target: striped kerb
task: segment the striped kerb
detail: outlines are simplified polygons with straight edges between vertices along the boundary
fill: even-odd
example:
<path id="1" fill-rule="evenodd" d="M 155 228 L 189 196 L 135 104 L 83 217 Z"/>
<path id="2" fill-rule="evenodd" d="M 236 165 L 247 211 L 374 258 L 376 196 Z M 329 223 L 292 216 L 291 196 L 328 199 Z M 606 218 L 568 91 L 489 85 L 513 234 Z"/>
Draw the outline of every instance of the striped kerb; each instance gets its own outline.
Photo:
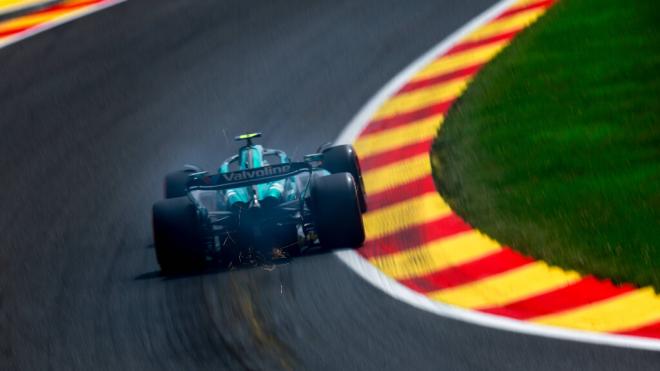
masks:
<path id="1" fill-rule="evenodd" d="M 114 2 L 107 0 L 65 0 L 43 8 L 39 10 L 15 18 L 0 22 L 0 45 L 6 45 L 20 38 L 27 33 L 31 33 L 40 27 L 52 22 L 55 22 L 70 18 L 73 19 L 78 15 L 88 10 L 88 8 Z"/>
<path id="2" fill-rule="evenodd" d="M 483 312 L 536 323 L 590 331 L 615 333 L 660 339 L 660 298 L 649 288 L 638 289 L 630 285 L 615 285 L 611 282 L 561 269 L 522 255 L 475 230 L 453 212 L 437 192 L 432 178 L 429 152 L 432 142 L 451 104 L 462 94 L 481 67 L 506 47 L 517 33 L 532 23 L 552 5 L 552 0 L 520 0 L 492 20 L 474 31 L 446 52 L 421 69 L 400 89 L 376 110 L 370 121 L 354 143 L 361 160 L 369 208 L 364 217 L 367 241 L 359 253 L 383 272 L 413 290 L 438 301 Z"/>

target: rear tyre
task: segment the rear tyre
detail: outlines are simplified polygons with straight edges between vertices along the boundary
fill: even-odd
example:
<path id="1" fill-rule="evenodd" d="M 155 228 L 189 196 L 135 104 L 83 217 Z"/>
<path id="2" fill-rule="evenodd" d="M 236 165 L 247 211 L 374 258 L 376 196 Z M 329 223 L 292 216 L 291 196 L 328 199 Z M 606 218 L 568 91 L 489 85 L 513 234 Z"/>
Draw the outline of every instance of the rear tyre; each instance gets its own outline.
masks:
<path id="1" fill-rule="evenodd" d="M 360 209 L 356 184 L 352 175 L 348 173 L 340 173 L 317 178 L 313 180 L 310 191 L 312 208 L 316 231 L 321 245 L 326 249 L 333 249 L 346 247 L 357 248 L 361 246 L 366 238 Z"/>
<path id="2" fill-rule="evenodd" d="M 206 255 L 206 248 L 195 205 L 188 197 L 181 197 L 162 200 L 153 205 L 153 228 L 156 256 L 162 272 L 166 274 L 179 273 L 201 269 L 205 263 Z"/>
<path id="3" fill-rule="evenodd" d="M 334 174 L 339 173 L 347 172 L 351 174 L 355 180 L 360 208 L 362 213 L 367 212 L 367 206 L 364 185 L 358 157 L 354 149 L 351 145 L 338 145 L 323 150 L 323 160 L 322 167 Z"/>
<path id="4" fill-rule="evenodd" d="M 167 199 L 185 196 L 187 193 L 187 188 L 190 176 L 194 171 L 190 169 L 186 169 L 173 172 L 167 174 L 165 178 L 164 187 L 165 198 Z"/>

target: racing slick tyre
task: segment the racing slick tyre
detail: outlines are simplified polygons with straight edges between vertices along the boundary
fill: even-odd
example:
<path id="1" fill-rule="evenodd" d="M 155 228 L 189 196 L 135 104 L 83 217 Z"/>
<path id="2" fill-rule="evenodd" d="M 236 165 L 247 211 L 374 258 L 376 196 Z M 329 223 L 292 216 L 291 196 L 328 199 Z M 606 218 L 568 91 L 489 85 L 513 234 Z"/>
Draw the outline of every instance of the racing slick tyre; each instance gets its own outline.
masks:
<path id="1" fill-rule="evenodd" d="M 167 199 L 185 196 L 187 193 L 187 187 L 190 175 L 194 173 L 194 170 L 190 169 L 185 169 L 166 174 L 164 186 L 165 190 L 165 197 Z"/>
<path id="2" fill-rule="evenodd" d="M 310 191 L 313 217 L 319 240 L 324 249 L 332 249 L 345 247 L 356 248 L 360 247 L 365 239 L 365 235 L 355 179 L 350 173 L 345 172 L 316 178 L 313 181 Z"/>
<path id="3" fill-rule="evenodd" d="M 162 272 L 165 274 L 178 273 L 201 269 L 205 263 L 206 255 L 206 247 L 202 234 L 196 208 L 192 201 L 187 196 L 162 200 L 153 205 L 153 228 L 156 256 Z"/>
<path id="4" fill-rule="evenodd" d="M 352 145 L 340 145 L 327 148 L 322 152 L 323 156 L 323 162 L 322 167 L 334 174 L 337 173 L 347 172 L 351 174 L 355 180 L 358 194 L 358 199 L 361 211 L 363 213 L 367 211 L 367 206 L 363 180 L 357 154 Z"/>

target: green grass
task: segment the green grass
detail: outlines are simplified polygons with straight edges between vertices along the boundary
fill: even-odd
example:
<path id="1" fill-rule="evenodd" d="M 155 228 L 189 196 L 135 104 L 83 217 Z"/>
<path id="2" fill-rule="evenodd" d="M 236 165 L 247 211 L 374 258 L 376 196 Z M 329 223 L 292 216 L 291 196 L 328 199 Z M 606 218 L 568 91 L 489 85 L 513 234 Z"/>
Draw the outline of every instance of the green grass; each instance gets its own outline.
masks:
<path id="1" fill-rule="evenodd" d="M 499 241 L 524 253 L 562 267 L 623 281 L 660 288 L 660 3 L 656 0 L 562 0 L 532 27 L 526 30 L 478 75 L 466 93 L 450 110 L 433 147 L 432 163 L 438 189 L 456 212 L 477 228 Z"/>

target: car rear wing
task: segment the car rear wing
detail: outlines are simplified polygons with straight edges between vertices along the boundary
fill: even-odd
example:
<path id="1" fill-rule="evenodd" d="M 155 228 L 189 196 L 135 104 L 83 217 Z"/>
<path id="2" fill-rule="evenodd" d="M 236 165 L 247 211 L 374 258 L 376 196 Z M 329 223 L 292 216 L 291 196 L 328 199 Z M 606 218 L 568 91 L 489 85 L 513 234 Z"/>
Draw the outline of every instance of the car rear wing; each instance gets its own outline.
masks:
<path id="1" fill-rule="evenodd" d="M 306 172 L 311 173 L 314 168 L 309 162 L 293 162 L 266 166 L 253 169 L 249 169 L 225 173 L 211 174 L 204 172 L 191 175 L 188 187 L 188 191 L 199 190 L 224 190 L 249 186 L 281 180 Z"/>

